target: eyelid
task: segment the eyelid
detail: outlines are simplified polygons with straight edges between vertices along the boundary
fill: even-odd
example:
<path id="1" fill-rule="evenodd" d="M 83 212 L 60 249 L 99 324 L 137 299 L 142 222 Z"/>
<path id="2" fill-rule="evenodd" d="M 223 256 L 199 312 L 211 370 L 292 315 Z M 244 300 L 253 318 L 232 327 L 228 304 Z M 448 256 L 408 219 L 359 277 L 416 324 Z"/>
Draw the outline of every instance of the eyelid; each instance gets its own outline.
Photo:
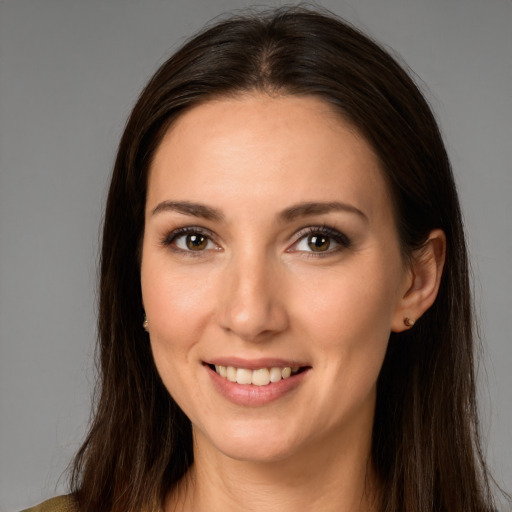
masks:
<path id="1" fill-rule="evenodd" d="M 302 228 L 294 234 L 295 241 L 286 250 L 286 252 L 298 252 L 307 254 L 309 256 L 319 257 L 331 255 L 345 249 L 349 248 L 352 243 L 348 236 L 339 230 L 326 225 L 313 225 Z M 213 249 L 207 249 L 200 251 L 185 250 L 172 245 L 177 238 L 188 234 L 195 233 L 205 236 L 210 241 L 217 246 L 215 250 L 220 250 L 221 248 L 215 239 L 217 237 L 209 229 L 198 226 L 184 226 L 172 230 L 163 236 L 161 243 L 164 247 L 168 247 L 177 252 L 190 256 L 199 256 Z M 332 239 L 338 246 L 333 249 L 329 249 L 326 251 L 295 251 L 295 247 L 306 237 L 313 234 L 318 234 L 326 236 Z"/>
<path id="2" fill-rule="evenodd" d="M 217 246 L 216 249 L 220 249 L 219 245 L 215 240 L 214 234 L 208 229 L 198 226 L 184 226 L 172 230 L 163 236 L 161 243 L 164 247 L 168 247 L 177 252 L 192 256 L 199 256 L 203 253 L 207 252 L 207 250 L 199 251 L 185 250 L 172 245 L 174 241 L 182 236 L 189 234 L 199 234 L 208 238 L 208 240 Z"/>
<path id="3" fill-rule="evenodd" d="M 338 245 L 338 247 L 324 251 L 315 252 L 313 251 L 296 251 L 305 253 L 309 256 L 319 257 L 331 255 L 345 249 L 349 248 L 352 243 L 349 237 L 337 229 L 324 225 L 317 225 L 313 226 L 309 226 L 302 229 L 295 234 L 295 242 L 288 248 L 286 252 L 294 252 L 294 248 L 306 237 L 313 234 L 318 234 L 327 236 L 334 240 Z"/>

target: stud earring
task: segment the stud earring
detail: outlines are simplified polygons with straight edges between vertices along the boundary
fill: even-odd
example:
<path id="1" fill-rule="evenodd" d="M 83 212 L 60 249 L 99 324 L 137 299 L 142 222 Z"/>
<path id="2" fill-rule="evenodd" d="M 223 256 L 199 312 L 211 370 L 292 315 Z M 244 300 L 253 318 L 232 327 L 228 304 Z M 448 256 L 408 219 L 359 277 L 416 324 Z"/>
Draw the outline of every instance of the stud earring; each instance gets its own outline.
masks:
<path id="1" fill-rule="evenodd" d="M 408 327 L 413 327 L 415 323 L 415 321 L 414 320 L 407 317 L 405 317 L 403 321 L 405 326 Z"/>
<path id="2" fill-rule="evenodd" d="M 143 326 L 144 330 L 148 331 L 149 323 L 147 319 L 144 319 L 142 326 Z"/>

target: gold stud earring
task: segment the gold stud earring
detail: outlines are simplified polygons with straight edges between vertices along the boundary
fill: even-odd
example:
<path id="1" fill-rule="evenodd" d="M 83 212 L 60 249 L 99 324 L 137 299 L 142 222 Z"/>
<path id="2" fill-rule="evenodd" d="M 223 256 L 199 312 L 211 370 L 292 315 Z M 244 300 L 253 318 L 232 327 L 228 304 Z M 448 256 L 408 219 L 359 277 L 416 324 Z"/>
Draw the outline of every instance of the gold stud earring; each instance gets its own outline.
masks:
<path id="1" fill-rule="evenodd" d="M 144 330 L 148 331 L 149 323 L 147 319 L 144 319 L 142 326 L 143 326 Z"/>
<path id="2" fill-rule="evenodd" d="M 405 326 L 408 327 L 413 327 L 415 323 L 415 321 L 414 320 L 407 317 L 405 317 L 403 321 Z"/>

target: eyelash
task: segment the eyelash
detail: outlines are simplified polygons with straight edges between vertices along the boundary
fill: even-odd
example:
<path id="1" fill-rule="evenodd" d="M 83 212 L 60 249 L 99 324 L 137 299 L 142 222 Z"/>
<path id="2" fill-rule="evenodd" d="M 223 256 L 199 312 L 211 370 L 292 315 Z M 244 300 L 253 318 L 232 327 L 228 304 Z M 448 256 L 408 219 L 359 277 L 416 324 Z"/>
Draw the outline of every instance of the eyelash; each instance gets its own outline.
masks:
<path id="1" fill-rule="evenodd" d="M 296 246 L 304 239 L 311 235 L 321 235 L 327 237 L 339 245 L 338 247 L 324 251 L 315 252 L 311 251 L 303 251 L 306 257 L 320 258 L 329 256 L 351 247 L 352 242 L 345 234 L 335 229 L 325 225 L 320 226 L 310 226 L 302 230 L 297 233 L 297 240 L 292 245 L 292 247 Z"/>
<path id="2" fill-rule="evenodd" d="M 339 245 L 338 247 L 324 251 L 315 252 L 311 251 L 301 251 L 308 257 L 312 257 L 317 258 L 326 257 L 339 252 L 351 246 L 351 241 L 344 233 L 325 225 L 320 226 L 310 226 L 299 231 L 296 236 L 296 240 L 291 247 L 295 247 L 304 239 L 311 235 L 321 235 L 329 238 Z M 189 226 L 175 229 L 166 235 L 161 242 L 163 246 L 172 248 L 173 251 L 192 257 L 200 257 L 204 251 L 194 251 L 181 249 L 173 246 L 173 243 L 179 238 L 185 235 L 192 234 L 197 234 L 206 237 L 209 241 L 213 241 L 211 232 L 200 227 L 193 226 Z M 287 248 L 287 252 L 293 252 L 293 251 Z"/>
<path id="3" fill-rule="evenodd" d="M 162 245 L 170 248 L 174 251 L 187 256 L 194 257 L 200 257 L 203 251 L 198 251 L 186 250 L 178 248 L 173 246 L 173 244 L 176 240 L 182 236 L 190 234 L 197 234 L 206 237 L 209 241 L 213 241 L 212 238 L 211 232 L 202 228 L 194 226 L 188 226 L 186 227 L 178 228 L 172 231 L 165 236 L 162 241 Z"/>

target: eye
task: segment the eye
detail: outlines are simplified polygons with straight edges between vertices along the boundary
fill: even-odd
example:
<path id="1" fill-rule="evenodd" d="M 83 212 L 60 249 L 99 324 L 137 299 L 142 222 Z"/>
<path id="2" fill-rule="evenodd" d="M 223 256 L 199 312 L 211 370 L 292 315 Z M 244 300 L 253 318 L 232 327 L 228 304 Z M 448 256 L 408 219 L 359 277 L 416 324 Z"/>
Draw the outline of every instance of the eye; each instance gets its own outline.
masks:
<path id="1" fill-rule="evenodd" d="M 175 240 L 175 246 L 183 250 L 201 251 L 207 248 L 209 242 L 211 243 L 207 237 L 202 234 L 198 233 L 191 233 L 179 236 Z"/>
<path id="2" fill-rule="evenodd" d="M 332 243 L 331 239 L 329 237 L 322 234 L 309 235 L 306 239 L 308 247 L 314 252 L 323 252 L 327 251 L 331 247 Z M 300 248 L 300 243 L 299 246 Z"/>
<path id="3" fill-rule="evenodd" d="M 181 228 L 168 234 L 163 241 L 164 246 L 170 246 L 175 250 L 183 252 L 197 252 L 195 253 L 203 252 L 207 250 L 217 250 L 218 246 L 213 242 L 208 234 L 197 228 Z"/>
<path id="4" fill-rule="evenodd" d="M 299 238 L 297 242 L 289 249 L 295 251 L 313 253 L 318 256 L 334 253 L 350 246 L 350 241 L 346 235 L 332 228 L 324 227 L 310 227 L 298 234 Z"/>

